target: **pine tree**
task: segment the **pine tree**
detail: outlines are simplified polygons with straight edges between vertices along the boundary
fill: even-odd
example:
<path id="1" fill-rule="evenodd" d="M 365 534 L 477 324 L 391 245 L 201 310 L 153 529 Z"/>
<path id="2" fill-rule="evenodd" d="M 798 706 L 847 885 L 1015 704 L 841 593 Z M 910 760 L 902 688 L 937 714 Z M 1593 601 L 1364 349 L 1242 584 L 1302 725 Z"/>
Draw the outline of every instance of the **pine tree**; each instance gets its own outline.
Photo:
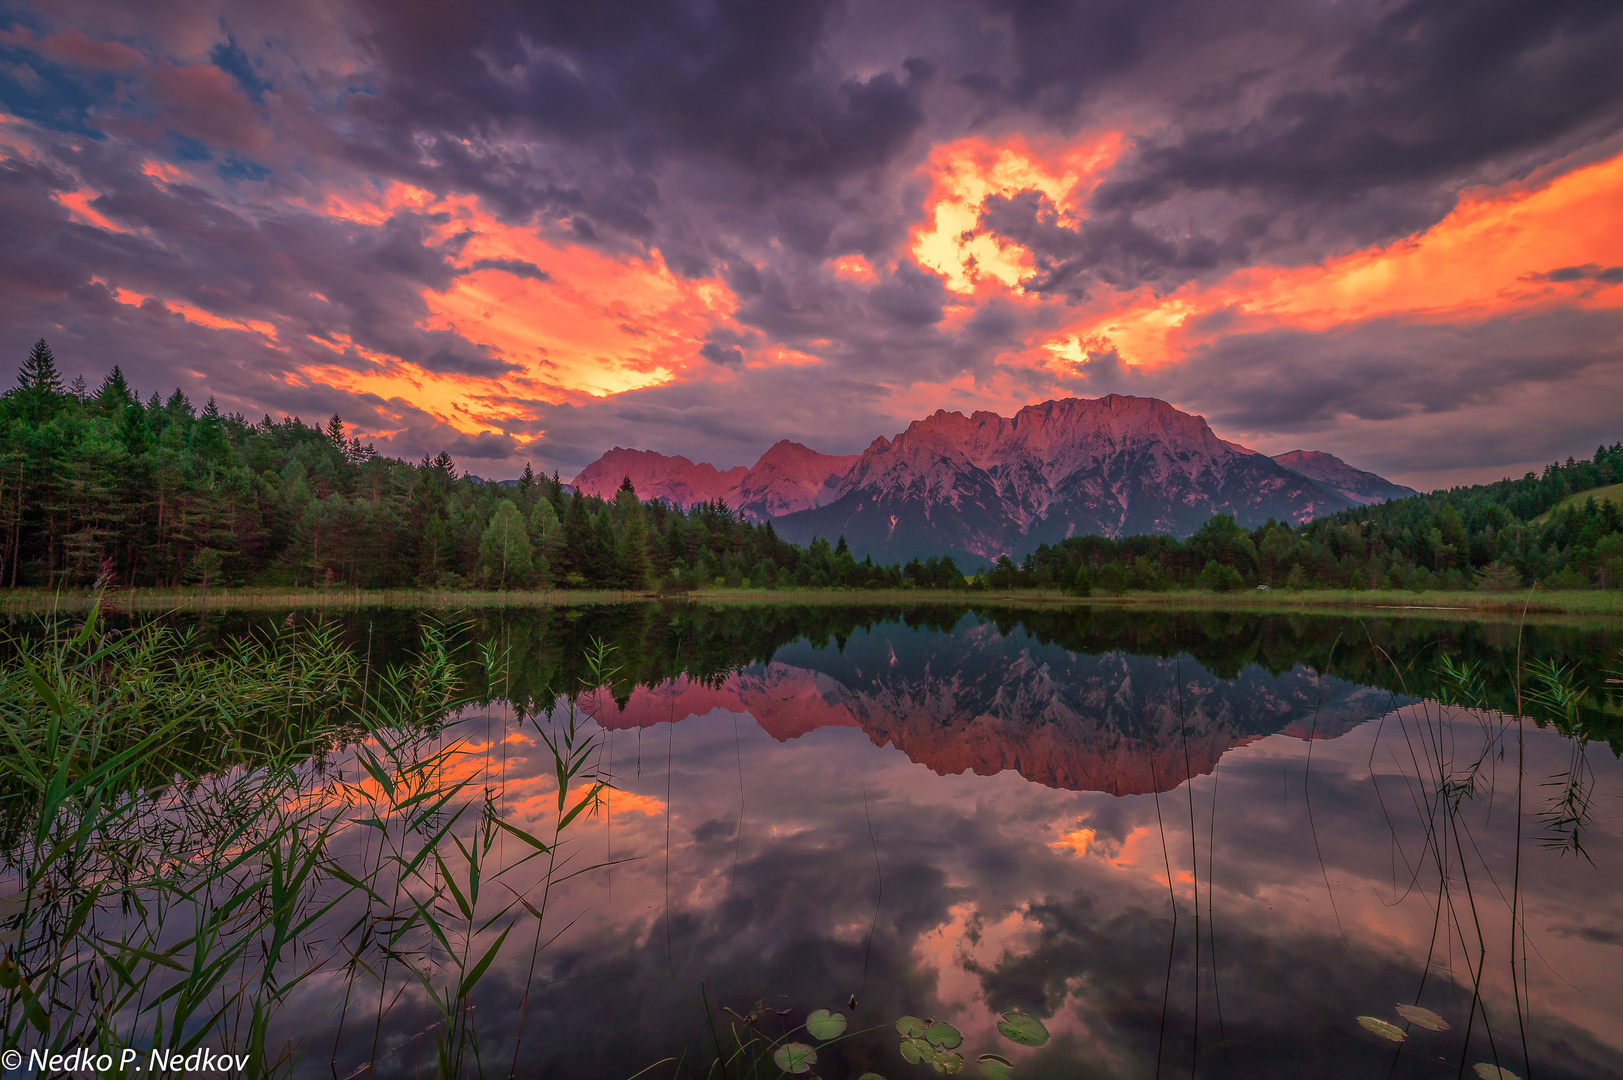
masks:
<path id="1" fill-rule="evenodd" d="M 36 343 L 19 371 L 18 384 L 27 417 L 36 425 L 42 423 L 54 415 L 64 390 L 60 374 L 55 364 L 54 356 L 42 337 Z"/>
<path id="2" fill-rule="evenodd" d="M 532 549 L 526 533 L 523 518 L 512 501 L 503 499 L 492 516 L 480 542 L 480 564 L 488 576 L 498 582 L 500 588 L 505 589 L 511 584 L 522 584 L 528 581 L 532 571 Z"/>
<path id="3" fill-rule="evenodd" d="M 115 415 L 131 402 L 133 394 L 119 367 L 115 365 L 101 383 L 98 389 L 95 400 L 96 407 L 104 414 Z"/>
<path id="4" fill-rule="evenodd" d="M 345 444 L 345 432 L 344 425 L 336 412 L 328 421 L 325 431 L 328 438 L 335 446 L 342 450 Z"/>
<path id="5" fill-rule="evenodd" d="M 61 377 L 54 360 L 54 356 L 43 337 L 35 343 L 19 372 L 18 385 L 20 389 L 35 395 L 60 394 L 64 392 Z"/>
<path id="6" fill-rule="evenodd" d="M 632 589 L 646 588 L 649 569 L 647 546 L 647 529 L 643 510 L 628 477 L 616 494 L 615 511 L 622 524 L 618 548 L 620 577 L 625 586 Z"/>

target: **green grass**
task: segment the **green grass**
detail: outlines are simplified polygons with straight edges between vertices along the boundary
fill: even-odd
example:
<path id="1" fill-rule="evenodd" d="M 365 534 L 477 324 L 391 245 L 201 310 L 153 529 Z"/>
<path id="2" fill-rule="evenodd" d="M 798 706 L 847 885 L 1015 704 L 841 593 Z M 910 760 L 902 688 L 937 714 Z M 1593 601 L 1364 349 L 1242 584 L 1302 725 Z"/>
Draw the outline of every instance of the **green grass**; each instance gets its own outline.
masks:
<path id="1" fill-rule="evenodd" d="M 1570 507 L 1581 506 L 1592 496 L 1599 502 L 1610 502 L 1623 506 L 1623 483 L 1617 483 L 1572 494 L 1563 499 L 1553 508 L 1537 519 L 1540 522 L 1547 521 L 1554 512 Z"/>
<path id="2" fill-rule="evenodd" d="M 1194 590 L 1154 592 L 1130 591 L 1120 596 L 1099 593 L 1082 599 L 1053 590 L 1025 589 L 991 591 L 907 590 L 737 590 L 713 589 L 690 594 L 695 601 L 723 605 L 787 605 L 894 603 L 1024 607 L 1103 606 L 1168 610 L 1228 610 L 1272 613 L 1301 611 L 1325 614 L 1365 611 L 1433 618 L 1514 618 L 1523 616 L 1572 616 L 1623 617 L 1623 591 L 1583 591 L 1495 593 L 1456 591 L 1346 590 L 1245 590 L 1223 593 Z"/>
<path id="3" fill-rule="evenodd" d="M 14 589 L 0 596 L 0 612 L 16 614 L 87 611 L 99 601 L 106 611 L 147 612 L 181 610 L 255 610 L 393 608 L 458 609 L 499 606 L 588 605 L 618 603 L 656 598 L 656 594 L 644 591 L 604 590 L 462 591 L 414 589 L 357 590 L 334 588 L 185 588 L 159 589 L 136 588 L 100 594 L 85 590 Z"/>
<path id="4" fill-rule="evenodd" d="M 1344 611 L 1350 607 L 1454 617 L 1470 614 L 1570 614 L 1574 616 L 1623 616 L 1623 590 L 1523 591 L 1512 593 L 1480 593 L 1469 591 L 1335 590 L 1238 590 L 1228 594 L 1186 589 L 1144 594 L 1136 590 L 1116 596 L 1101 592 L 1081 599 L 1055 590 L 847 590 L 839 588 L 789 588 L 782 590 L 712 588 L 666 596 L 648 591 L 614 590 L 451 591 L 441 590 L 259 590 L 255 588 L 180 588 L 176 590 L 126 590 L 104 596 L 101 606 L 110 611 L 288 611 L 295 608 L 335 611 L 365 607 L 419 607 L 423 609 L 466 609 L 470 607 L 533 607 L 631 603 L 661 599 L 726 604 L 962 604 L 1034 607 L 1110 604 L 1114 606 L 1189 607 L 1235 611 Z M 14 590 L 0 598 L 0 610 L 9 614 L 84 611 L 96 603 L 97 595 L 83 591 Z"/>
<path id="5" fill-rule="evenodd" d="M 1438 616 L 1552 614 L 1623 617 L 1623 590 L 1546 591 L 1537 589 L 1513 592 L 1365 590 L 1240 590 L 1221 594 L 1200 590 L 1130 591 L 1120 596 L 1098 593 L 1084 599 L 1045 589 L 979 590 L 793 588 L 776 590 L 711 588 L 666 597 L 650 591 L 606 590 L 477 591 L 298 589 L 182 589 L 130 589 L 104 597 L 104 609 L 136 612 L 223 610 L 355 609 L 384 607 L 456 610 L 473 608 L 599 605 L 663 599 L 733 605 L 967 604 L 1029 607 L 1103 605 L 1173 608 L 1273 611 L 1370 609 Z M 0 596 L 0 611 L 13 614 L 85 610 L 95 604 L 96 594 L 22 589 Z"/>

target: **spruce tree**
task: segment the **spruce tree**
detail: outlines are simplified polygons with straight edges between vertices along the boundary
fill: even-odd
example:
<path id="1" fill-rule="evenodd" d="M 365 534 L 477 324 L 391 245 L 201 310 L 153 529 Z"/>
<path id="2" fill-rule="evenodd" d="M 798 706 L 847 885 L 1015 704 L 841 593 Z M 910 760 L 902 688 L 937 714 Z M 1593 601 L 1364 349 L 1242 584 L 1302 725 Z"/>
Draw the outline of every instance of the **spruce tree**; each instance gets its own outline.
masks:
<path id="1" fill-rule="evenodd" d="M 35 344 L 19 372 L 18 384 L 20 389 L 35 395 L 60 394 L 64 392 L 63 384 L 52 353 L 44 338 L 40 338 Z"/>
<path id="2" fill-rule="evenodd" d="M 115 365 L 104 379 L 97 391 L 96 405 L 102 412 L 112 415 L 121 410 L 131 401 L 132 392 L 119 367 Z"/>
<path id="3" fill-rule="evenodd" d="M 525 583 L 531 575 L 533 550 L 525 531 L 525 523 L 513 502 L 504 499 L 499 504 L 481 538 L 479 562 L 487 577 L 495 580 L 501 589 L 505 589 L 512 585 Z"/>

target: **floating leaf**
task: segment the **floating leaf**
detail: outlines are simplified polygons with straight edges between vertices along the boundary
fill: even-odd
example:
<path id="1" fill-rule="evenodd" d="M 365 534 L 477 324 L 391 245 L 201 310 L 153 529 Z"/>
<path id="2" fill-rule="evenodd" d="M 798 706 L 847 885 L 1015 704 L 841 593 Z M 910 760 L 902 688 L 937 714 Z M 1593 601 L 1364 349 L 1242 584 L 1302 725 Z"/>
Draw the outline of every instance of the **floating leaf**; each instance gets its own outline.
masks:
<path id="1" fill-rule="evenodd" d="M 1012 1062 L 997 1054 L 982 1054 L 978 1060 L 978 1064 L 983 1075 L 989 1080 L 1013 1080 L 1014 1074 Z"/>
<path id="2" fill-rule="evenodd" d="M 1044 1045 L 1050 1037 L 1047 1028 L 1040 1020 L 1018 1011 L 1010 1011 L 1004 1013 L 996 1026 L 1002 1035 L 1012 1041 L 1022 1045 L 1036 1047 Z"/>
<path id="3" fill-rule="evenodd" d="M 1381 1019 L 1371 1016 L 1359 1016 L 1357 1019 L 1359 1024 L 1372 1033 L 1383 1038 L 1396 1042 L 1402 1042 L 1406 1040 L 1406 1035 L 1403 1030 Z"/>
<path id="4" fill-rule="evenodd" d="M 896 1023 L 896 1029 L 903 1038 L 920 1038 L 924 1036 L 928 1025 L 921 1019 L 914 1016 L 908 1015 L 900 1018 Z"/>
<path id="5" fill-rule="evenodd" d="M 821 1041 L 825 1041 L 836 1038 L 845 1030 L 847 1023 L 846 1016 L 826 1009 L 818 1009 L 809 1014 L 805 1026 L 811 1036 Z"/>
<path id="6" fill-rule="evenodd" d="M 866 1072 L 859 1077 L 858 1080 L 885 1080 L 885 1078 L 879 1074 L 869 1071 L 871 1072 Z"/>
<path id="7" fill-rule="evenodd" d="M 26 891 L 18 891 L 0 897 L 0 918 L 8 917 L 25 911 L 27 904 L 27 896 Z"/>
<path id="8" fill-rule="evenodd" d="M 808 1072 L 811 1066 L 816 1060 L 816 1051 L 811 1047 L 803 1043 L 792 1042 L 780 1046 L 774 1051 L 773 1059 L 778 1068 L 784 1072 L 792 1074 L 800 1074 Z"/>
<path id="9" fill-rule="evenodd" d="M 1395 1011 L 1407 1021 L 1426 1030 L 1439 1031 L 1450 1030 L 1450 1026 L 1442 1017 L 1428 1009 L 1416 1005 L 1404 1004 L 1398 1004 Z"/>
<path id="10" fill-rule="evenodd" d="M 964 1063 L 962 1056 L 956 1053 L 945 1051 L 936 1051 L 932 1063 L 937 1071 L 949 1075 L 953 1075 L 962 1071 Z"/>
<path id="11" fill-rule="evenodd" d="M 1478 1063 L 1472 1068 L 1482 1080 L 1519 1080 L 1516 1074 L 1499 1066 L 1488 1063 Z"/>
<path id="12" fill-rule="evenodd" d="M 900 1051 L 905 1060 L 912 1064 L 916 1064 L 933 1059 L 933 1049 L 921 1039 L 905 1039 L 900 1046 Z"/>
<path id="13" fill-rule="evenodd" d="M 962 1033 L 954 1026 L 945 1022 L 937 1022 L 930 1025 L 925 1034 L 926 1041 L 932 1045 L 949 1050 L 956 1048 L 962 1043 L 963 1039 Z"/>

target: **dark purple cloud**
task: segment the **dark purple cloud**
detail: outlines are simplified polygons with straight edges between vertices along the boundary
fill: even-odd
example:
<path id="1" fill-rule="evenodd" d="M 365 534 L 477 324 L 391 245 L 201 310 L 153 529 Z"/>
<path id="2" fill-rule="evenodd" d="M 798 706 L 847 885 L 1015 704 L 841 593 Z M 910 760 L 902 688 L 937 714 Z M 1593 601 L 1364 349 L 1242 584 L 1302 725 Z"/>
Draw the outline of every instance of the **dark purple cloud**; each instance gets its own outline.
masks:
<path id="1" fill-rule="evenodd" d="M 525 458 L 570 473 L 613 444 L 648 446 L 728 465 L 751 460 L 780 436 L 846 452 L 934 407 L 1012 406 L 1050 394 L 1135 387 L 1206 412 L 1226 435 L 1310 442 L 1411 479 L 1476 468 L 1487 474 L 1620 436 L 1600 413 L 1564 423 L 1556 401 L 1578 386 L 1619 382 L 1614 307 L 1451 319 L 1379 317 L 1328 330 L 1236 330 L 1188 359 L 1150 378 L 1101 358 L 1059 377 L 1030 365 L 1034 345 L 1080 310 L 1138 290 L 1158 294 L 1248 268 L 1303 266 L 1412 236 L 1442 220 L 1476 186 L 1543 179 L 1623 151 L 1623 7 L 1584 0 L 1421 0 L 1378 6 L 1128 0 L 839 3 L 667 2 L 543 5 L 163 0 L 144 6 L 62 0 L 0 15 L 0 246 L 0 349 L 19 357 L 39 335 L 93 382 L 115 361 L 142 389 L 175 387 L 251 412 L 341 413 L 354 427 L 396 433 L 379 444 L 410 457 L 457 445 L 487 473 L 516 472 Z M 571 274 L 517 252 L 468 256 L 472 232 L 449 232 L 447 206 L 457 200 L 559 248 L 662 263 L 681 279 L 724 281 L 737 309 L 671 356 L 673 382 L 601 398 L 542 392 L 531 378 L 557 357 L 514 358 L 467 325 L 434 317 L 432 301 L 482 273 L 567 291 Z M 1005 293 L 958 294 L 911 257 L 912 231 L 925 223 L 931 149 L 966 137 L 1046 145 L 1100 131 L 1121 132 L 1124 149 L 1078 212 L 1036 189 L 995 192 L 981 204 L 975 230 L 1030 252 L 1032 276 Z M 345 392 L 308 373 L 334 369 L 370 379 L 386 369 L 393 356 L 429 376 L 503 383 L 480 436 L 456 430 L 425 401 L 398 389 Z M 1618 254 L 1597 261 L 1527 268 L 1527 280 L 1600 292 L 1617 284 Z M 401 184 L 425 194 L 376 214 L 338 212 L 331 199 L 376 205 Z M 841 274 L 837 260 L 858 255 L 870 272 Z M 1535 402 L 1519 419 L 1505 402 Z"/>

